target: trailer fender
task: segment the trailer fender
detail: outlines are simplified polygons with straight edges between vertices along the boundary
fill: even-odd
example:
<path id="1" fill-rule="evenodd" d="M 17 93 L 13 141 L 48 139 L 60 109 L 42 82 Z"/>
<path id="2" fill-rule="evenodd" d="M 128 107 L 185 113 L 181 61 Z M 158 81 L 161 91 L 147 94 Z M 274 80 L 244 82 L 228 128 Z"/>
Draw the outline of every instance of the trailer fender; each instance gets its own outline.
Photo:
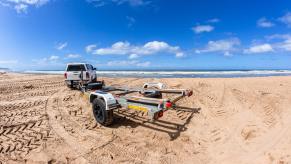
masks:
<path id="1" fill-rule="evenodd" d="M 90 95 L 90 103 L 92 103 L 96 98 L 100 99 L 104 101 L 106 106 L 106 110 L 110 110 L 108 106 L 114 104 L 116 104 L 116 100 L 112 94 L 100 91 L 94 91 L 96 92 L 91 92 Z"/>

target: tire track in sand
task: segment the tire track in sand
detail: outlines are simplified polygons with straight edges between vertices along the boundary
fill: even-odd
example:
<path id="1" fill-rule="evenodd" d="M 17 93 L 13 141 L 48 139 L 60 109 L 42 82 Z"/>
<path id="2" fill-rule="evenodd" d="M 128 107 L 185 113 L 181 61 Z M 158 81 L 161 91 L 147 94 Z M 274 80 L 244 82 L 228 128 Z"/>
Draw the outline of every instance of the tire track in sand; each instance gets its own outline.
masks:
<path id="1" fill-rule="evenodd" d="M 46 106 L 46 110 L 49 118 L 49 124 L 52 129 L 58 136 L 62 138 L 67 145 L 74 151 L 79 154 L 76 158 L 81 159 L 90 163 L 107 163 L 112 161 L 115 157 L 120 156 L 129 160 L 136 161 L 141 161 L 142 156 L 137 153 L 135 149 L 129 148 L 125 146 L 113 143 L 114 140 L 118 140 L 119 137 L 115 135 L 112 129 L 103 127 L 102 131 L 97 131 L 89 130 L 85 125 L 84 127 L 84 122 L 80 122 L 76 119 L 74 114 L 68 109 L 66 104 L 74 103 L 74 95 L 76 94 L 71 94 L 72 91 L 69 92 L 65 90 L 58 92 L 62 95 L 52 96 L 48 101 Z"/>

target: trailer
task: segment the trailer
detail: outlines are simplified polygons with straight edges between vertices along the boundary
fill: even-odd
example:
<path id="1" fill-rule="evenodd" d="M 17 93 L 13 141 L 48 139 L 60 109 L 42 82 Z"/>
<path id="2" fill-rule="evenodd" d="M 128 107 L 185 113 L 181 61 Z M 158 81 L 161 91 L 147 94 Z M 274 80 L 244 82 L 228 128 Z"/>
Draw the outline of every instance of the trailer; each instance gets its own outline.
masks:
<path id="1" fill-rule="evenodd" d="M 142 87 L 138 88 L 127 87 L 113 86 L 105 86 L 104 81 L 97 81 L 96 83 L 92 83 L 88 84 L 81 83 L 79 88 L 84 94 L 84 95 L 88 96 L 89 100 L 92 105 L 93 114 L 97 122 L 104 126 L 110 126 L 113 122 L 113 111 L 120 108 L 128 109 L 145 112 L 148 115 L 149 119 L 153 121 L 162 117 L 167 110 L 175 109 L 177 107 L 176 102 L 187 96 L 188 98 L 193 94 L 192 90 L 182 89 L 165 89 L 165 85 L 161 83 L 145 83 Z M 172 95 L 171 98 L 166 98 L 165 95 Z"/>

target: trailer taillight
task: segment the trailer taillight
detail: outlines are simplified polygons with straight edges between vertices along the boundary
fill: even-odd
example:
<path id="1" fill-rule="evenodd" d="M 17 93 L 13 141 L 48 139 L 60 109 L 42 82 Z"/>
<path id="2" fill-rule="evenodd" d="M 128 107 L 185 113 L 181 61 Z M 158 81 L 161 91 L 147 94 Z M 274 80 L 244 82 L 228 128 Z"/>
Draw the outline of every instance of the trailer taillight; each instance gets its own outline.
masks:
<path id="1" fill-rule="evenodd" d="M 154 119 L 157 119 L 163 116 L 163 111 L 162 110 L 154 114 Z"/>
<path id="2" fill-rule="evenodd" d="M 66 80 L 67 78 L 67 73 L 64 73 L 64 76 Z"/>
<path id="3" fill-rule="evenodd" d="M 166 102 L 165 105 L 166 108 L 171 108 L 172 107 L 172 103 L 170 102 Z"/>
<path id="4" fill-rule="evenodd" d="M 193 93 L 193 91 L 192 90 L 188 91 L 188 92 L 187 96 L 190 97 Z"/>
<path id="5" fill-rule="evenodd" d="M 158 118 L 162 117 L 163 115 L 163 111 L 160 111 L 158 114 Z"/>
<path id="6" fill-rule="evenodd" d="M 89 72 L 86 72 L 86 78 L 89 79 Z"/>

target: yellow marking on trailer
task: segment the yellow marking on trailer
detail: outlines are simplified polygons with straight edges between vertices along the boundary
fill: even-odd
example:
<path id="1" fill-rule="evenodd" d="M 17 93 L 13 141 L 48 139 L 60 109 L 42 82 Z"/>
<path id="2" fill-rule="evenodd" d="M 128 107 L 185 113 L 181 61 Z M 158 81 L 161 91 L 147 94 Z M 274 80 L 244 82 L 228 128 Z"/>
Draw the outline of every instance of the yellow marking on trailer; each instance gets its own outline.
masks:
<path id="1" fill-rule="evenodd" d="M 139 98 L 133 98 L 135 97 L 131 98 L 132 100 L 136 100 L 136 101 L 141 99 Z"/>
<path id="2" fill-rule="evenodd" d="M 145 107 L 133 105 L 128 105 L 129 110 L 130 109 L 137 110 L 145 112 L 146 112 L 149 110 Z"/>
<path id="3" fill-rule="evenodd" d="M 82 93 L 81 95 L 83 99 L 88 100 L 90 95 L 91 94 L 84 92 L 86 93 Z"/>

